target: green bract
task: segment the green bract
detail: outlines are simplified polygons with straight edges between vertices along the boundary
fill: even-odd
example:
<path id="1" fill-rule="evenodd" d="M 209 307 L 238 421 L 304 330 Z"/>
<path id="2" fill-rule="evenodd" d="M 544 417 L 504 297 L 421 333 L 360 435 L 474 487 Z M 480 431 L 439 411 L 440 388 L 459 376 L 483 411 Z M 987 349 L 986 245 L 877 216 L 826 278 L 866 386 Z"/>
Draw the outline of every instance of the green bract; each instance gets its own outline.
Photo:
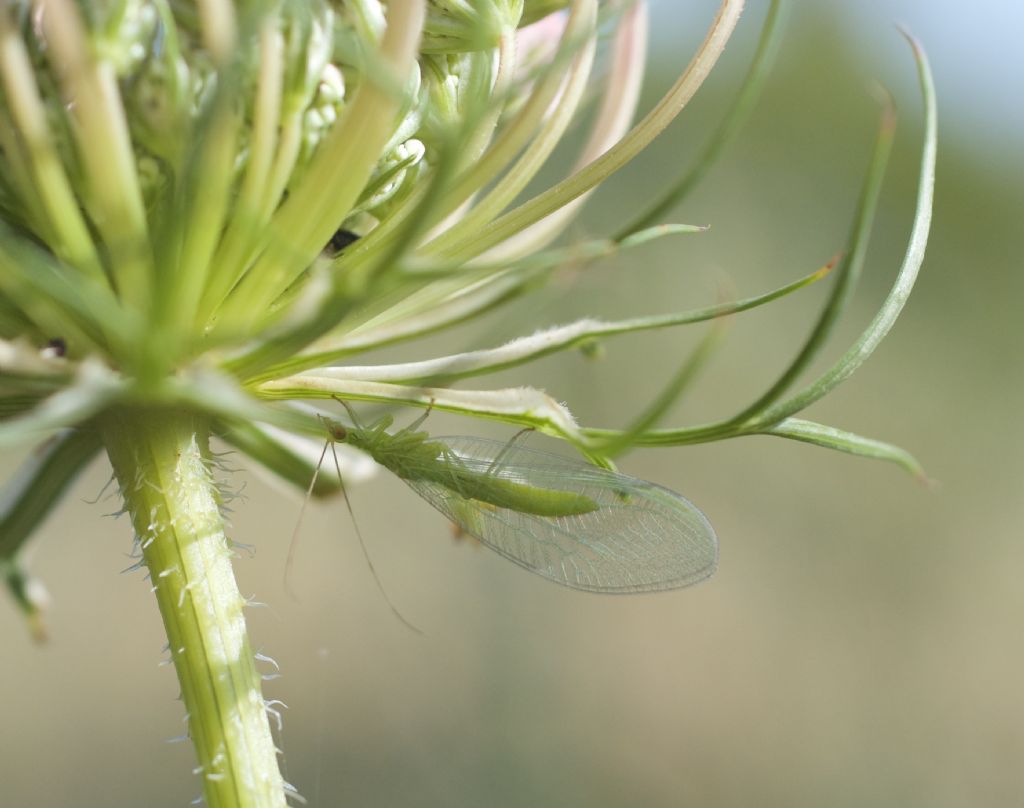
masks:
<path id="1" fill-rule="evenodd" d="M 835 268 L 833 292 L 800 352 L 765 394 L 735 415 L 691 428 L 656 428 L 713 348 L 716 326 L 635 421 L 621 431 L 581 427 L 564 404 L 535 388 L 492 389 L 460 382 L 613 335 L 712 321 L 770 302 L 826 276 L 830 266 L 776 289 L 706 308 L 617 321 L 593 319 L 557 326 L 490 349 L 384 365 L 353 365 L 354 356 L 467 322 L 534 288 L 565 262 L 589 262 L 654 238 L 699 233 L 704 228 L 660 223 L 729 140 L 753 103 L 777 38 L 780 2 L 773 3 L 746 82 L 700 158 L 624 230 L 610 238 L 555 244 L 588 195 L 652 141 L 682 110 L 717 60 L 741 16 L 742 0 L 724 0 L 701 46 L 665 96 L 634 123 L 645 57 L 646 9 L 642 2 L 582 0 L 329 0 L 232 3 L 227 0 L 11 0 L 0 7 L 0 445 L 35 441 L 39 447 L 0 500 L 0 572 L 38 629 L 39 590 L 18 562 L 25 543 L 79 471 L 99 452 L 108 455 L 137 536 L 137 552 L 152 578 L 190 720 L 208 806 L 283 805 L 290 788 L 281 779 L 232 570 L 208 440 L 218 436 L 301 491 L 309 485 L 325 426 L 305 400 L 337 398 L 443 410 L 537 429 L 565 440 L 598 465 L 634 445 L 678 445 L 751 434 L 778 435 L 918 468 L 912 457 L 895 447 L 794 417 L 858 368 L 890 328 L 912 288 L 928 234 L 935 153 L 935 111 L 927 63 L 915 43 L 927 122 L 916 216 L 904 264 L 878 316 L 830 371 L 794 394 L 792 389 L 831 331 L 859 274 L 894 127 L 888 104 L 849 240 Z M 528 187 L 588 101 L 599 99 L 575 166 L 563 180 L 528 198 Z M 312 492 L 329 495 L 339 487 L 323 474 Z"/>

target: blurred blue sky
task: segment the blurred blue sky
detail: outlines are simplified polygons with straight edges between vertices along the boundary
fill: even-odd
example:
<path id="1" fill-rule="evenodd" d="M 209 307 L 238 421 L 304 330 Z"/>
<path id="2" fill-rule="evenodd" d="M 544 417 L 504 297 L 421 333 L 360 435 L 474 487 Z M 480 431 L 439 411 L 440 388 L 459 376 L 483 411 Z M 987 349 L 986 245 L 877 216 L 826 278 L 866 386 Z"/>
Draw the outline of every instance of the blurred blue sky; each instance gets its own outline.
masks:
<path id="1" fill-rule="evenodd" d="M 968 4 L 954 0 L 817 0 L 813 3 L 791 2 L 789 12 L 791 30 L 805 16 L 834 12 L 850 28 L 850 49 L 870 47 L 869 59 L 880 62 L 879 77 L 890 83 L 906 66 L 906 55 L 892 26 L 897 23 L 906 27 L 925 44 L 935 74 L 943 134 L 959 141 L 969 139 L 982 148 L 1019 143 L 1024 134 L 1024 54 L 1020 41 L 1024 28 L 1024 3 L 1013 0 L 977 0 Z M 683 3 L 678 0 L 651 0 L 655 21 L 675 13 L 692 24 L 699 20 L 711 20 L 718 3 L 711 0 Z M 678 34 L 679 28 L 669 25 L 655 26 L 654 45 L 661 51 L 673 49 L 671 37 Z M 767 6 L 767 0 L 748 0 L 744 23 L 748 29 L 756 26 Z M 909 82 L 915 77 L 907 70 Z"/>

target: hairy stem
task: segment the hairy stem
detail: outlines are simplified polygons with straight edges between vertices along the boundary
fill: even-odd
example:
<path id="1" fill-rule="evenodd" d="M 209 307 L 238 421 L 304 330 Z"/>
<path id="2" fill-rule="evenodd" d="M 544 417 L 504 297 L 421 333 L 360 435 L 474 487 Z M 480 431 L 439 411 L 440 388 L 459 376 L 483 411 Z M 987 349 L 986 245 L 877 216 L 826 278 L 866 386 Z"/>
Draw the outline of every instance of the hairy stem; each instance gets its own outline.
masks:
<path id="1" fill-rule="evenodd" d="M 282 808 L 286 803 L 283 783 L 243 615 L 244 600 L 239 593 L 231 565 L 231 551 L 220 511 L 220 497 L 210 471 L 207 423 L 195 416 L 167 410 L 117 410 L 106 417 L 103 437 L 147 565 L 163 620 L 188 717 L 189 732 L 196 749 L 206 805 L 215 808 Z"/>

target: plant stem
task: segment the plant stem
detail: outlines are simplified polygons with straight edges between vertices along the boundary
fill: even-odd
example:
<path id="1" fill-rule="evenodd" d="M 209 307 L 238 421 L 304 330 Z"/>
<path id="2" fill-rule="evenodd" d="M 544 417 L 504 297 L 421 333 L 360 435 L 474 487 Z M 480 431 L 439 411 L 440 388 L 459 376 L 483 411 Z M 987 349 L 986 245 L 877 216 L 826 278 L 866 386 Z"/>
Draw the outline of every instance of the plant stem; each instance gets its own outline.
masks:
<path id="1" fill-rule="evenodd" d="M 106 416 L 103 426 L 104 440 L 149 571 L 168 639 L 188 716 L 189 733 L 196 748 L 206 804 L 212 808 L 282 808 L 286 803 L 283 783 L 242 611 L 245 603 L 238 590 L 231 565 L 232 554 L 220 510 L 220 494 L 211 475 L 207 425 L 199 416 L 168 410 L 118 410 Z"/>

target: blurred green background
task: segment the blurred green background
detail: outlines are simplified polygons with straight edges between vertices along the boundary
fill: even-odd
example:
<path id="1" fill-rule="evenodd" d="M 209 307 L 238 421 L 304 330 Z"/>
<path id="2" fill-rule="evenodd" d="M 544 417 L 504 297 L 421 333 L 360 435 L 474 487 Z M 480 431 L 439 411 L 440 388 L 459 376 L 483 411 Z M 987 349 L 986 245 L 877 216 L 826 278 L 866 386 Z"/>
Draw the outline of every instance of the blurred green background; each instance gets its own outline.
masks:
<path id="1" fill-rule="evenodd" d="M 1011 30 L 1021 13 L 1010 3 L 983 3 L 971 13 L 951 3 L 834 1 L 796 6 L 767 92 L 742 136 L 672 219 L 713 225 L 709 234 L 660 243 L 559 279 L 539 304 L 535 299 L 460 337 L 459 345 L 481 345 L 582 314 L 608 317 L 685 308 L 714 301 L 724 280 L 742 295 L 764 290 L 817 268 L 842 247 L 878 118 L 871 81 L 894 88 L 901 112 L 901 128 L 861 289 L 819 369 L 865 326 L 893 279 L 907 238 L 918 166 L 922 114 L 912 59 L 891 23 L 899 19 L 924 38 L 936 70 L 942 124 L 937 204 L 925 268 L 905 314 L 872 361 L 808 417 L 900 444 L 915 453 L 938 484 L 930 490 L 889 466 L 769 438 L 629 455 L 622 470 L 681 491 L 703 508 L 720 534 L 722 563 L 716 577 L 689 590 L 652 596 L 599 598 L 559 589 L 488 553 L 452 542 L 447 523 L 399 482 L 384 475 L 353 492 L 353 504 L 385 588 L 426 636 L 413 636 L 390 613 L 370 576 L 341 501 L 310 508 L 303 525 L 293 581 L 302 601 L 287 598 L 281 576 L 299 501 L 242 472 L 245 502 L 235 504 L 233 535 L 256 549 L 236 565 L 242 591 L 269 605 L 249 613 L 255 644 L 279 662 L 284 677 L 267 684 L 267 696 L 287 701 L 282 739 L 286 775 L 315 806 L 1003 806 L 1024 804 L 1024 623 L 1022 298 L 1022 126 L 1004 98 L 1020 98 L 1021 57 L 982 25 Z M 3 710 L 0 804 L 14 806 L 182 806 L 199 794 L 190 746 L 164 742 L 185 730 L 172 671 L 158 666 L 163 642 L 155 603 L 139 574 L 116 574 L 130 563 L 128 522 L 104 517 L 117 503 L 90 504 L 108 477 L 97 463 L 35 540 L 30 565 L 53 593 L 49 645 L 35 648 L 10 602 L 0 608 Z M 489 382 L 544 386 L 588 424 L 620 426 L 648 400 L 700 333 L 677 331 L 612 341 L 602 362 L 568 354 Z M 734 413 L 772 381 L 800 344 L 827 290 L 820 288 L 735 319 L 724 348 L 668 421 L 679 425 Z M 751 56 L 765 5 L 753 1 L 721 68 L 675 127 L 595 200 L 578 233 L 607 232 L 700 148 Z M 648 104 L 682 66 L 714 14 L 712 2 L 655 6 L 658 31 Z M 431 416 L 431 432 L 481 432 L 480 424 Z"/>

